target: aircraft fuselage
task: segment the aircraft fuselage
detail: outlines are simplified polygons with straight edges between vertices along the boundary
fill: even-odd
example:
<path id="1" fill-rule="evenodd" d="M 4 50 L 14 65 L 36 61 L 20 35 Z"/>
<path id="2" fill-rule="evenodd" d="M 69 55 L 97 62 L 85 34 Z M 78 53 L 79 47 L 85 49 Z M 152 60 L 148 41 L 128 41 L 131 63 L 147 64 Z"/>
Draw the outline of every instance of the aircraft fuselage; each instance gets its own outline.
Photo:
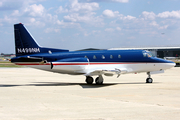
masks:
<path id="1" fill-rule="evenodd" d="M 49 71 L 61 73 L 74 74 L 83 74 L 87 73 L 87 71 L 94 68 L 98 69 L 107 68 L 113 68 L 122 69 L 122 68 L 126 69 L 127 73 L 147 72 L 164 70 L 174 66 L 174 62 L 169 61 L 155 57 L 149 55 L 149 52 L 142 50 L 101 50 L 97 51 L 82 51 L 64 52 L 46 53 L 30 55 L 22 56 L 19 58 L 12 58 L 14 59 L 10 60 L 18 65 L 23 65 L 31 67 Z M 40 62 L 44 60 L 46 60 L 42 63 Z M 27 58 L 33 58 L 31 59 L 25 59 Z M 34 58 L 40 58 L 38 59 L 32 59 Z"/>

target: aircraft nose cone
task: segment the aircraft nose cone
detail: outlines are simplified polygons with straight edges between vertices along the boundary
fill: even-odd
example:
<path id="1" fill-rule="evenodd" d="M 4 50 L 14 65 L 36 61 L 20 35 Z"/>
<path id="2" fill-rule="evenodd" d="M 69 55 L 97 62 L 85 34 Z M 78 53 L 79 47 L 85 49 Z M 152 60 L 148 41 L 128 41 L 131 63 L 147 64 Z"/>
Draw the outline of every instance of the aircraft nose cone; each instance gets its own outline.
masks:
<path id="1" fill-rule="evenodd" d="M 175 67 L 176 65 L 176 63 L 172 63 L 172 67 Z"/>
<path id="2" fill-rule="evenodd" d="M 171 68 L 176 66 L 176 63 L 172 61 L 166 60 L 165 64 L 166 63 L 165 67 L 166 65 L 167 69 Z"/>
<path id="3" fill-rule="evenodd" d="M 176 63 L 172 62 L 170 63 L 168 63 L 169 68 L 177 66 L 176 65 Z"/>

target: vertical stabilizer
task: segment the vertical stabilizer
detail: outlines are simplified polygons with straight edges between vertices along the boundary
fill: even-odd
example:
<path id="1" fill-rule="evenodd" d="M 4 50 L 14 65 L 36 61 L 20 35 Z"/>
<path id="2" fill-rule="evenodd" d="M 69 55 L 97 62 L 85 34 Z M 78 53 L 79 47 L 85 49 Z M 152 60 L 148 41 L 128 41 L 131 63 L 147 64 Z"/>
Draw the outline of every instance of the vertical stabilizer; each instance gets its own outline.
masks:
<path id="1" fill-rule="evenodd" d="M 27 54 L 31 54 L 40 53 L 40 48 L 38 44 L 37 43 L 26 29 L 23 24 L 19 23 L 21 24 L 15 24 L 14 27 L 15 42 L 16 56 L 26 55 Z"/>
<path id="2" fill-rule="evenodd" d="M 30 34 L 24 26 L 23 24 L 19 23 L 20 24 L 15 24 L 14 27 L 15 42 L 15 46 L 16 56 L 20 56 L 32 54 L 44 53 L 61 52 L 67 52 L 70 50 L 56 49 L 50 48 L 40 47 L 38 44 Z"/>

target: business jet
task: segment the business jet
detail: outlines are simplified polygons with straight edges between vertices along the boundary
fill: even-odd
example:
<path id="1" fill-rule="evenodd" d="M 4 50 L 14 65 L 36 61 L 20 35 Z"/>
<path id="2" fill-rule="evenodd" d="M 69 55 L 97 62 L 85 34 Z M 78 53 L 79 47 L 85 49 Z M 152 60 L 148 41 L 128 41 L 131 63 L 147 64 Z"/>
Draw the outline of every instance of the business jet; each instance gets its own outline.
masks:
<path id="1" fill-rule="evenodd" d="M 63 49 L 58 49 L 43 47 L 40 46 L 30 34 L 24 26 L 24 25 L 20 23 L 14 25 L 15 43 L 16 57 L 12 58 L 11 62 L 17 65 L 21 65 L 30 67 L 42 70 L 49 71 L 57 73 L 75 75 L 82 75 L 87 76 L 85 80 L 87 84 L 93 84 L 94 80 L 92 76 L 97 76 L 95 80 L 95 84 L 103 84 L 104 78 L 103 80 L 103 76 L 110 76 L 117 75 L 118 78 L 122 74 L 134 73 L 138 73 L 145 72 L 148 76 L 145 83 L 152 83 L 153 79 L 151 78 L 151 74 L 154 73 L 162 72 L 167 69 L 171 68 L 175 66 L 174 62 L 158 58 L 152 55 L 151 52 L 144 50 L 107 50 L 85 51 L 71 51 Z"/>

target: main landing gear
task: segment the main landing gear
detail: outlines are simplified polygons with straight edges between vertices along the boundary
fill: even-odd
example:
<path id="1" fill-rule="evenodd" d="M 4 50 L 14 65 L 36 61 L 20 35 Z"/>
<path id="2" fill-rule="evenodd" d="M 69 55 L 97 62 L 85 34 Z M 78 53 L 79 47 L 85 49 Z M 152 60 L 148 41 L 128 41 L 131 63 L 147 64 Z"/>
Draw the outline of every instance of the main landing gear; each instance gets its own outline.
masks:
<path id="1" fill-rule="evenodd" d="M 150 72 L 147 72 L 148 78 L 146 79 L 146 83 L 152 83 L 153 82 L 153 78 L 152 80 Z"/>
<path id="2" fill-rule="evenodd" d="M 95 83 L 98 85 L 102 85 L 104 80 L 102 76 L 103 75 L 99 75 L 95 80 Z M 86 80 L 85 80 L 87 84 L 93 84 L 94 80 L 93 77 L 90 76 L 86 76 Z M 153 83 L 153 78 L 152 80 L 150 72 L 147 72 L 148 78 L 146 79 L 146 83 Z"/>
<path id="3" fill-rule="evenodd" d="M 93 79 L 91 76 L 86 76 L 86 80 L 85 80 L 87 84 L 92 84 L 94 80 Z"/>
<path id="4" fill-rule="evenodd" d="M 102 75 L 99 75 L 95 80 L 96 84 L 98 85 L 102 85 L 103 83 L 103 79 Z M 86 80 L 85 80 L 87 84 L 93 84 L 94 79 L 93 81 L 93 77 L 89 76 L 86 76 Z"/>

